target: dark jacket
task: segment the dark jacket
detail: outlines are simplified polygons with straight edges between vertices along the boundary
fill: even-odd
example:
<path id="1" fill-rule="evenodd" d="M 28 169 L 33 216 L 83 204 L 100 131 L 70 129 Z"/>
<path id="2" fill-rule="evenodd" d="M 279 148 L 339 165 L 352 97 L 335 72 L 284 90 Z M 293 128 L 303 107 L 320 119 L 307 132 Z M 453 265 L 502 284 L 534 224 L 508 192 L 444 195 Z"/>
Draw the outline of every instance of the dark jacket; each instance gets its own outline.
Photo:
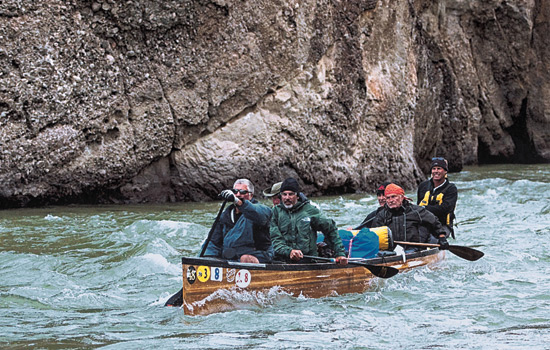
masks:
<path id="1" fill-rule="evenodd" d="M 363 228 L 372 228 L 377 226 L 373 226 L 373 222 L 376 215 L 379 211 L 383 209 L 383 206 L 379 206 L 375 211 L 373 211 L 367 215 L 367 217 L 361 222 L 362 223 L 353 229 L 355 230 L 359 230 Z"/>
<path id="2" fill-rule="evenodd" d="M 254 199 L 251 201 L 245 200 L 239 208 L 240 214 L 235 213 L 235 204 L 229 206 L 221 215 L 220 221 L 214 230 L 210 241 L 205 252 L 204 256 L 213 256 L 233 260 L 238 260 L 242 255 L 247 254 L 254 255 L 262 262 L 269 262 L 273 256 L 273 252 L 269 230 L 269 224 L 271 216 L 271 208 L 259 203 Z"/>
<path id="3" fill-rule="evenodd" d="M 442 224 L 447 226 L 450 230 L 450 232 L 453 232 L 453 224 L 455 216 L 454 211 L 455 210 L 458 196 L 457 191 L 457 187 L 446 179 L 444 183 L 435 189 L 434 188 L 433 180 L 430 178 L 419 185 L 417 193 L 417 204 L 424 207 L 436 216 Z"/>
<path id="4" fill-rule="evenodd" d="M 371 227 L 388 226 L 392 232 L 393 240 L 397 241 L 420 242 L 428 242 L 430 238 L 430 234 L 437 238 L 441 234 L 445 234 L 445 231 L 437 218 L 423 207 L 411 204 L 408 200 L 404 200 L 402 206 L 396 209 L 391 209 L 386 205 L 376 213 L 375 219 L 374 219 Z"/>
<path id="5" fill-rule="evenodd" d="M 336 257 L 341 256 L 345 256 L 345 251 L 335 223 L 332 219 L 325 217 L 318 208 L 310 204 L 309 200 L 304 201 L 300 200 L 290 209 L 286 209 L 282 203 L 273 208 L 273 213 L 270 226 L 270 232 L 276 256 L 288 261 L 291 250 L 296 249 L 301 250 L 304 255 L 317 256 L 317 231 L 321 231 L 325 235 L 325 239 L 334 250 Z"/>

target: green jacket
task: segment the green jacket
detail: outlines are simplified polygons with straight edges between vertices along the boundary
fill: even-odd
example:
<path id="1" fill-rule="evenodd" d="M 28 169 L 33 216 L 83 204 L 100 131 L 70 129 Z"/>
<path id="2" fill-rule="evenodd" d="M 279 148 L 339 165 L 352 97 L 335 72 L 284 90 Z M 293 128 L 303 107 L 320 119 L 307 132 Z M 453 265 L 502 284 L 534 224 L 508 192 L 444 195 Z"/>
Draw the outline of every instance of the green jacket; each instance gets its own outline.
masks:
<path id="1" fill-rule="evenodd" d="M 304 255 L 308 255 L 317 256 L 317 231 L 321 231 L 325 236 L 325 240 L 330 246 L 334 247 L 335 257 L 345 256 L 345 251 L 335 223 L 332 219 L 329 219 L 322 214 L 319 209 L 310 204 L 309 200 L 303 201 L 299 200 L 295 206 L 288 210 L 281 204 L 274 207 L 270 224 L 270 234 L 274 250 L 277 257 L 288 260 L 290 255 L 291 250 L 296 249 L 301 250 Z"/>

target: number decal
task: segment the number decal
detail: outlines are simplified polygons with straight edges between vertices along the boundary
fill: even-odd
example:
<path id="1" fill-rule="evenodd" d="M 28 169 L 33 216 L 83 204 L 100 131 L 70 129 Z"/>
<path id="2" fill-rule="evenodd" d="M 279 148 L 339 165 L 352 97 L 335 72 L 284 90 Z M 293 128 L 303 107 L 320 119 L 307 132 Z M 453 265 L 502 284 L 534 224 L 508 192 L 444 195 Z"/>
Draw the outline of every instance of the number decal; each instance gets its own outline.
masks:
<path id="1" fill-rule="evenodd" d="M 223 269 L 219 267 L 212 267 L 211 270 L 211 280 L 213 281 L 217 281 L 221 282 L 223 279 Z"/>
<path id="2" fill-rule="evenodd" d="M 189 284 L 193 284 L 195 282 L 196 278 L 196 271 L 194 267 L 193 266 L 189 266 L 187 270 L 187 280 Z"/>
<path id="3" fill-rule="evenodd" d="M 237 286 L 241 288 L 245 288 L 249 286 L 251 281 L 251 275 L 249 271 L 247 270 L 239 270 L 236 275 L 235 281 Z"/>
<path id="4" fill-rule="evenodd" d="M 206 266 L 199 266 L 197 269 L 197 276 L 199 281 L 202 282 L 207 282 L 210 277 L 210 269 Z"/>

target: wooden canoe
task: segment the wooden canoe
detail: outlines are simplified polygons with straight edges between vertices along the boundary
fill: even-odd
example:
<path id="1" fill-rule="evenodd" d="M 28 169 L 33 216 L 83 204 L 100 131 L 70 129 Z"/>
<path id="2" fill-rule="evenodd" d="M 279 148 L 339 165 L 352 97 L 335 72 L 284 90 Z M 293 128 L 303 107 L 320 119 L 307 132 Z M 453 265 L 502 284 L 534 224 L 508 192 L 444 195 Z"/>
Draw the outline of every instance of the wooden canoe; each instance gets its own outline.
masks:
<path id="1" fill-rule="evenodd" d="M 183 277 L 183 307 L 185 315 L 203 315 L 246 307 L 251 301 L 257 299 L 259 293 L 266 295 L 271 291 L 286 293 L 293 296 L 304 296 L 310 298 L 318 298 L 349 293 L 361 293 L 368 289 L 372 279 L 376 278 L 366 267 L 349 265 L 341 266 L 331 263 L 275 264 L 258 264 L 242 263 L 210 258 L 184 258 L 182 259 Z M 437 249 L 429 249 L 405 255 L 405 259 L 401 256 L 380 257 L 361 261 L 367 264 L 392 266 L 402 271 L 426 265 L 442 260 L 445 256 L 445 252 Z"/>

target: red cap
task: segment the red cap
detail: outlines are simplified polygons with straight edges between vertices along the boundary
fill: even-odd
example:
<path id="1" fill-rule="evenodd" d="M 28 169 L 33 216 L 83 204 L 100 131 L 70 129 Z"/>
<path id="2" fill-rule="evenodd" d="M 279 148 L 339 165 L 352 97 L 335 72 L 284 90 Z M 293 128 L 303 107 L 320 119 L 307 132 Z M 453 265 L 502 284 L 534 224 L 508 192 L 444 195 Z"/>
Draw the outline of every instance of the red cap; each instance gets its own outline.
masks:
<path id="1" fill-rule="evenodd" d="M 387 196 L 391 194 L 404 195 L 405 193 L 403 189 L 399 186 L 392 183 L 385 187 L 385 196 Z"/>

